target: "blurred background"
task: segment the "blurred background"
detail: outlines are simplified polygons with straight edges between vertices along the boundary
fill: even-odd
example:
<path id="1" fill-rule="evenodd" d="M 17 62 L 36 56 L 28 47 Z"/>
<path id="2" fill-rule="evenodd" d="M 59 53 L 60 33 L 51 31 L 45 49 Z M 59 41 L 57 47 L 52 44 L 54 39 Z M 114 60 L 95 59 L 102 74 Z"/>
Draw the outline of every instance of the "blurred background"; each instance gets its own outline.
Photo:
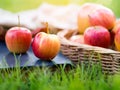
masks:
<path id="1" fill-rule="evenodd" d="M 17 12 L 25 10 L 34 9 L 40 6 L 40 4 L 44 3 L 44 2 L 57 5 L 66 5 L 70 3 L 79 4 L 79 5 L 83 4 L 87 2 L 92 2 L 102 4 L 106 6 L 107 7 L 108 7 L 113 10 L 113 11 L 118 18 L 120 17 L 120 10 L 119 8 L 120 4 L 120 0 L 0 0 L 0 8 L 2 8 L 6 10 L 8 10 L 12 12 Z"/>

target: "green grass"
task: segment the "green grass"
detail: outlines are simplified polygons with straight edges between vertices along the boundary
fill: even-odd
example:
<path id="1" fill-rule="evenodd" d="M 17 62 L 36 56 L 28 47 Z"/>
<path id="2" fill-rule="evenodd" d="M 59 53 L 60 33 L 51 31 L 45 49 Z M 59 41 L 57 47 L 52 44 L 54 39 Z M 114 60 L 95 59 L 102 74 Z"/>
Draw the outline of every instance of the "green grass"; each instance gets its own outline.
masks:
<path id="1" fill-rule="evenodd" d="M 70 65 L 65 65 L 67 64 L 61 65 L 57 65 L 53 67 L 30 67 L 26 67 L 20 68 L 19 63 L 17 59 L 15 53 L 14 55 L 16 62 L 16 68 L 0 69 L 0 89 L 3 90 L 35 90 L 33 89 L 38 90 L 119 90 L 120 88 L 119 84 L 120 82 L 120 76 L 119 74 L 113 75 L 108 75 L 103 73 L 102 70 L 101 65 L 100 63 L 92 64 L 88 62 L 88 64 L 80 63 L 82 64 L 77 64 L 76 66 Z"/>
<path id="2" fill-rule="evenodd" d="M 24 69 L 25 68 L 20 69 L 18 66 L 18 68 L 14 68 L 10 69 L 0 70 L 0 89 L 3 90 L 119 90 L 120 88 L 120 84 L 119 86 L 120 81 L 120 77 L 119 75 L 109 76 L 104 75 L 101 71 L 101 70 L 98 65 L 94 66 L 90 68 L 91 67 L 86 68 L 83 64 L 82 66 L 78 65 L 77 66 L 76 68 L 69 68 L 69 70 L 66 69 L 64 64 L 63 66 L 61 65 L 55 70 L 49 67 L 44 67 L 42 68 L 38 67 L 34 68 L 30 68 Z"/>
<path id="3" fill-rule="evenodd" d="M 120 76 L 119 74 L 110 76 L 112 75 L 107 76 L 105 75 L 101 72 L 101 68 L 97 65 L 90 67 L 89 68 L 89 64 L 87 68 L 83 65 L 77 65 L 76 68 L 73 67 L 68 70 L 67 71 L 64 65 L 59 67 L 56 70 L 52 70 L 51 67 L 47 67 L 39 68 L 41 67 L 29 68 L 23 68 L 21 69 L 20 67 L 16 68 L 6 69 L 0 69 L 0 89 L 3 90 L 119 90 L 120 88 Z M 36 8 L 45 0 L 0 0 L 0 8 L 1 8 L 12 11 L 12 12 L 16 12 L 31 9 Z M 103 4 L 112 9 L 119 18 L 120 14 L 120 11 L 118 7 L 120 2 L 119 0 L 77 0 L 54 0 L 47 0 L 48 3 L 60 5 L 67 4 L 72 2 L 73 3 L 82 4 L 88 1 L 90 2 L 94 2 Z"/>
<path id="4" fill-rule="evenodd" d="M 68 0 L 63 1 L 65 0 L 56 1 L 58 0 L 45 0 L 47 1 L 43 0 L 0 0 L 0 8 L 1 8 L 12 11 L 12 12 L 16 12 L 30 9 L 35 9 L 40 6 L 41 3 L 48 2 L 46 3 L 61 5 L 69 3 L 68 2 Z"/>

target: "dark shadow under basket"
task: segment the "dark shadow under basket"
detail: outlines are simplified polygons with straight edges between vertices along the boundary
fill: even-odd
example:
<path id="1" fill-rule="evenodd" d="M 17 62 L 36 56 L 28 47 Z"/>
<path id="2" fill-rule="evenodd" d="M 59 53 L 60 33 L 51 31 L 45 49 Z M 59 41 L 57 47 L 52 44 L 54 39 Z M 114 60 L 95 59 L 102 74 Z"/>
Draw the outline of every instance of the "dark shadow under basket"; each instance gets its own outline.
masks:
<path id="1" fill-rule="evenodd" d="M 74 64 L 75 62 L 75 64 L 84 62 L 85 63 L 89 62 L 96 63 L 100 62 L 101 66 L 102 66 L 102 70 L 104 73 L 108 73 L 112 74 L 117 73 L 120 71 L 120 52 L 110 49 L 103 48 L 94 46 L 92 46 L 84 44 L 80 44 L 74 43 L 68 40 L 68 38 L 69 38 L 77 32 L 74 30 L 64 30 L 59 32 L 57 33 L 59 34 L 57 34 L 60 39 L 61 43 L 61 50 L 62 54 L 69 58 Z"/>

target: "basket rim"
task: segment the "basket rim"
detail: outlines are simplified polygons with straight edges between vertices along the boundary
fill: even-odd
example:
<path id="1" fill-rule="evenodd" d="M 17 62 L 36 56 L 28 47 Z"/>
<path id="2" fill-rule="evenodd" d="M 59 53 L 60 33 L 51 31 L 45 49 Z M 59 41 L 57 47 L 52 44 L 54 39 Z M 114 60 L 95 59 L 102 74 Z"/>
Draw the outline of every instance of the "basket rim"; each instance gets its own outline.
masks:
<path id="1" fill-rule="evenodd" d="M 68 33 L 72 33 L 77 31 L 75 30 L 62 30 L 58 32 L 57 35 L 62 45 L 74 47 L 79 48 L 84 48 L 86 50 L 90 50 L 95 51 L 99 53 L 110 54 L 120 54 L 120 52 L 118 51 L 113 50 L 109 48 L 105 48 L 96 46 L 93 46 L 85 44 L 79 44 L 81 43 L 77 44 L 79 43 L 74 43 L 66 38 L 65 37 Z"/>

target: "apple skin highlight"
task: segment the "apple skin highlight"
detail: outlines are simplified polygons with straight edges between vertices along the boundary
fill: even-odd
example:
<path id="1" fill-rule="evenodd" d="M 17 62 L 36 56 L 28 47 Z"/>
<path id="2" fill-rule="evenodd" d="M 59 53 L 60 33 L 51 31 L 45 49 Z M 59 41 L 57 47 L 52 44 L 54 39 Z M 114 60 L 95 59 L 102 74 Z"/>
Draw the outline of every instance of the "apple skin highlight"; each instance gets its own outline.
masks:
<path id="1" fill-rule="evenodd" d="M 85 44 L 92 45 L 93 46 L 97 46 L 107 48 L 110 46 L 111 38 L 110 40 L 110 35 L 109 31 L 105 28 L 101 26 L 91 26 L 93 27 L 88 27 L 84 33 L 84 40 Z"/>
<path id="2" fill-rule="evenodd" d="M 114 43 L 115 41 L 115 46 L 118 51 L 120 51 L 120 30 L 116 32 L 118 33 L 115 34 Z"/>
<path id="3" fill-rule="evenodd" d="M 77 20 L 78 30 L 80 34 L 83 34 L 86 29 L 87 28 L 91 26 L 102 26 L 108 29 L 109 30 L 110 30 L 114 27 L 116 19 L 114 12 L 110 9 L 102 5 L 93 3 L 85 3 L 87 4 L 83 4 L 80 8 L 78 14 Z"/>
<path id="4" fill-rule="evenodd" d="M 9 51 L 15 53 L 26 53 L 30 46 L 32 39 L 32 35 L 30 30 L 26 28 L 20 27 L 13 27 L 11 28 L 7 31 L 7 32 L 5 36 L 5 39 L 6 45 Z"/>
<path id="5" fill-rule="evenodd" d="M 57 36 L 53 34 L 49 34 L 42 32 L 41 32 L 37 34 L 33 40 L 32 45 L 32 49 L 36 57 L 37 57 L 44 60 L 51 60 L 59 53 L 60 47 L 60 42 Z"/>

